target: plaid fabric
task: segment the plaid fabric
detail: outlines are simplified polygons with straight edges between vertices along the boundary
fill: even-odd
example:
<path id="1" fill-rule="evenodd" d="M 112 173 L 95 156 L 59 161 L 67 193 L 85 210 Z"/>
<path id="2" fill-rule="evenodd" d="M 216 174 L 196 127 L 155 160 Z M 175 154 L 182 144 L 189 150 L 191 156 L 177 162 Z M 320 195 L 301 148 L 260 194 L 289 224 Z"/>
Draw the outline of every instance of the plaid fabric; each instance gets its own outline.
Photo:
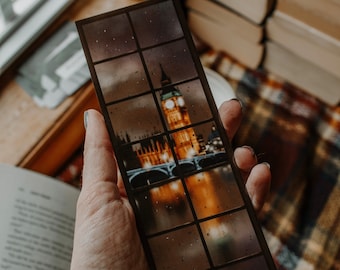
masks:
<path id="1" fill-rule="evenodd" d="M 332 108 L 328 107 L 304 92 L 261 70 L 248 70 L 224 55 L 213 51 L 206 51 L 201 54 L 202 63 L 224 76 L 234 88 L 237 96 L 244 105 L 244 120 L 233 142 L 235 146 L 251 145 L 258 154 L 259 162 L 267 161 L 271 164 L 272 176 L 272 185 L 271 192 L 260 216 L 266 238 L 271 251 L 279 269 L 299 270 L 316 269 L 320 270 L 333 269 L 340 269 L 340 106 Z M 59 178 L 78 186 L 81 167 L 81 149 L 71 161 L 69 166 L 59 174 Z"/>
<path id="2" fill-rule="evenodd" d="M 332 109 L 304 92 L 261 70 L 248 70 L 224 55 L 210 51 L 201 55 L 202 63 L 223 75 L 233 85 L 237 96 L 244 104 L 244 120 L 233 142 L 235 146 L 250 145 L 255 149 L 260 162 L 265 161 L 271 163 L 272 179 L 272 186 L 270 195 L 260 216 L 269 246 L 278 265 L 278 269 L 316 269 L 320 270 L 333 269 L 340 269 L 340 105 Z"/>

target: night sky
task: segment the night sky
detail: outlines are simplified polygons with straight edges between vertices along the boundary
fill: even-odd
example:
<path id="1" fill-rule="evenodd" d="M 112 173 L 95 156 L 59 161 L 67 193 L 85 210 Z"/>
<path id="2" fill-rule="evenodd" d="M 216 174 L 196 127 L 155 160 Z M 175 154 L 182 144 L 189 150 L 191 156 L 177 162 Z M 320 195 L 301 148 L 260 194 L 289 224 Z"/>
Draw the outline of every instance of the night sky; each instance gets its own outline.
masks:
<path id="1" fill-rule="evenodd" d="M 97 77 L 115 133 L 120 136 L 128 133 L 133 141 L 155 133 L 164 131 L 155 102 L 150 93 L 155 90 L 158 103 L 161 90 L 161 64 L 166 74 L 170 77 L 172 82 L 183 94 L 192 122 L 197 123 L 212 117 L 201 83 L 197 78 L 197 72 L 190 51 L 187 46 L 182 29 L 177 17 L 177 13 L 171 0 L 122 14 L 105 17 L 83 26 L 84 32 Z"/>
<path id="2" fill-rule="evenodd" d="M 160 87 L 160 72 L 159 65 L 161 64 L 167 72 L 171 75 L 173 82 L 177 82 L 181 80 L 191 78 L 197 76 L 191 55 L 184 39 L 182 28 L 177 18 L 176 12 L 171 1 L 168 1 L 141 9 L 134 10 L 128 13 L 103 18 L 87 24 L 83 26 L 85 37 L 97 74 L 102 89 L 106 94 L 110 91 L 126 91 L 134 93 L 139 93 L 140 89 L 139 83 L 146 83 L 146 78 L 145 73 L 149 73 L 154 88 Z M 142 64 L 144 60 L 148 70 L 144 71 Z M 95 64 L 99 61 L 109 61 L 104 64 Z M 131 85 L 126 83 L 127 80 L 134 81 Z M 135 87 L 139 88 L 135 90 L 129 89 L 125 89 Z M 131 24 L 127 17 L 131 18 L 132 24 Z M 130 57 L 131 53 L 137 53 Z M 123 95 L 117 94 L 118 97 Z"/>

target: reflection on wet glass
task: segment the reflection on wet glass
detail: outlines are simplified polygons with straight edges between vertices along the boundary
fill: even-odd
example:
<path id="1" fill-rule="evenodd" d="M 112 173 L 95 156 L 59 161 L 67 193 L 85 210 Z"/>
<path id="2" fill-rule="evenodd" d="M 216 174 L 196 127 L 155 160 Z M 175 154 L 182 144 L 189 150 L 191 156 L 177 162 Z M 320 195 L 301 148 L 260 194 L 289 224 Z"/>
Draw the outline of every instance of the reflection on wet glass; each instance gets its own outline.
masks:
<path id="1" fill-rule="evenodd" d="M 226 167 L 220 167 L 188 177 L 186 181 L 190 196 L 194 206 L 197 217 L 202 218 L 210 216 L 242 206 L 244 204 L 242 199 L 236 182 L 233 176 L 230 165 Z"/>
<path id="2" fill-rule="evenodd" d="M 160 79 L 162 75 L 162 72 L 160 68 L 160 64 L 161 64 L 165 72 L 170 75 L 172 83 L 176 83 L 197 77 L 197 72 L 190 52 L 184 39 L 178 41 L 174 42 L 150 49 L 143 51 L 143 54 L 146 62 L 147 68 L 150 74 L 152 82 L 154 88 L 158 88 L 162 87 Z"/>
<path id="3" fill-rule="evenodd" d="M 83 26 L 85 37 L 87 41 L 89 49 L 93 62 L 95 62 L 109 58 L 114 57 L 134 51 L 137 49 L 135 39 L 126 14 L 116 15 L 117 16 L 110 17 L 87 24 Z"/>
<path id="4" fill-rule="evenodd" d="M 107 103 L 142 93 L 150 90 L 150 87 L 146 78 L 145 72 L 139 56 L 135 54 L 115 59 L 114 60 L 95 65 L 95 68 L 97 76 L 105 102 Z"/>
<path id="5" fill-rule="evenodd" d="M 130 12 L 131 17 L 137 37 L 139 38 L 139 43 L 142 48 L 158 44 L 181 37 L 183 33 L 179 22 L 172 2 L 168 1 L 145 8 Z"/>
<path id="6" fill-rule="evenodd" d="M 136 195 L 136 202 L 140 210 L 140 214 L 147 234 L 150 234 L 158 232 L 191 222 L 193 219 L 183 187 L 180 180 L 177 180 L 159 187 L 154 188 L 149 191 L 142 192 Z"/>
<path id="7" fill-rule="evenodd" d="M 162 126 L 159 114 L 158 114 L 155 102 L 151 94 L 149 94 L 133 99 L 134 100 L 129 100 L 112 105 L 108 106 L 107 108 L 111 122 L 114 127 L 117 140 L 125 140 L 133 142 L 133 141 L 140 140 L 159 134 L 162 130 Z"/>
<path id="8" fill-rule="evenodd" d="M 248 259 L 244 261 L 233 264 L 226 267 L 221 268 L 221 270 L 246 270 L 250 269 L 261 270 L 268 270 L 268 268 L 266 264 L 265 259 L 263 256 L 258 256 L 260 257 L 256 257 Z"/>
<path id="9" fill-rule="evenodd" d="M 163 68 L 163 73 L 161 82 L 162 88 L 158 93 L 160 105 L 169 130 L 180 128 L 212 118 L 212 114 L 207 102 L 202 86 L 199 80 L 195 80 L 190 82 L 174 86 L 171 85 L 171 78 Z"/>
<path id="10" fill-rule="evenodd" d="M 254 231 L 246 210 L 243 210 L 238 212 L 201 223 L 201 227 L 211 256 L 215 265 L 223 264 L 233 260 L 255 254 L 261 251 Z"/>
<path id="11" fill-rule="evenodd" d="M 172 178 L 172 171 L 175 166 L 174 160 L 168 139 L 163 135 L 145 139 L 135 144 L 122 146 L 121 154 L 120 155 L 123 160 L 130 181 L 133 187 L 141 187 L 147 185 L 146 180 L 150 180 L 150 184 L 166 178 Z M 121 141 L 123 144 L 128 142 L 128 137 Z M 143 182 L 139 182 L 140 179 Z"/>
<path id="12" fill-rule="evenodd" d="M 157 270 L 165 269 L 169 270 L 190 269 L 201 270 L 210 268 L 198 233 L 195 227 L 192 226 L 187 228 L 172 232 L 150 239 L 149 242 L 156 266 Z"/>

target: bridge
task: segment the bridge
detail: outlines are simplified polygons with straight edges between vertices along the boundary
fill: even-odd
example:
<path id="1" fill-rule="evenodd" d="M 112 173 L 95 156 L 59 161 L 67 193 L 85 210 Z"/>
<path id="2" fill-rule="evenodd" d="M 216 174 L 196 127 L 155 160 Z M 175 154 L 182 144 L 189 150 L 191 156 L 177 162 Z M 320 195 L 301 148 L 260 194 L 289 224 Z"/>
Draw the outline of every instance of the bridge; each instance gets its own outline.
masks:
<path id="1" fill-rule="evenodd" d="M 131 170 L 127 172 L 131 185 L 135 188 L 142 187 L 159 181 L 178 176 L 181 174 L 179 173 L 185 174 L 206 168 L 206 167 L 214 165 L 218 163 L 227 161 L 227 154 L 224 152 L 219 152 L 215 153 L 211 153 L 204 155 L 198 156 L 188 159 L 179 160 L 179 166 L 177 166 L 175 162 L 161 164 L 153 166 L 149 169 L 139 168 Z"/>

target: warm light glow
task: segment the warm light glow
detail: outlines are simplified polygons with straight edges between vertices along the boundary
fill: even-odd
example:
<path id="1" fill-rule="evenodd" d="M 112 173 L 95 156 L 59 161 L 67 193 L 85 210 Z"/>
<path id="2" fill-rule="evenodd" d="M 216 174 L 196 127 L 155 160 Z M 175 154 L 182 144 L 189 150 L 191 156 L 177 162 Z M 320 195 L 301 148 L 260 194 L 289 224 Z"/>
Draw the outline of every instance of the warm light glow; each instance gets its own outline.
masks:
<path id="1" fill-rule="evenodd" d="M 222 238 L 226 236 L 227 235 L 229 230 L 228 229 L 226 224 L 219 224 L 214 227 L 210 227 L 209 229 L 209 233 L 211 237 L 212 238 L 217 240 Z"/>
<path id="2" fill-rule="evenodd" d="M 170 188 L 174 191 L 178 191 L 179 190 L 179 186 L 178 182 L 174 182 L 170 183 Z"/>
<path id="3" fill-rule="evenodd" d="M 185 157 L 189 159 L 192 158 L 196 155 L 196 153 L 195 149 L 191 148 L 189 149 L 188 149 L 187 153 L 187 157 Z"/>
<path id="4" fill-rule="evenodd" d="M 167 152 L 165 152 L 161 155 L 161 158 L 165 164 L 166 161 L 167 163 L 169 159 L 169 156 Z"/>
<path id="5" fill-rule="evenodd" d="M 179 97 L 177 101 L 179 106 L 183 107 L 185 104 L 184 99 L 181 97 Z"/>
<path id="6" fill-rule="evenodd" d="M 143 168 L 145 169 L 149 169 L 152 168 L 152 164 L 150 162 L 146 162 L 143 164 Z"/>

